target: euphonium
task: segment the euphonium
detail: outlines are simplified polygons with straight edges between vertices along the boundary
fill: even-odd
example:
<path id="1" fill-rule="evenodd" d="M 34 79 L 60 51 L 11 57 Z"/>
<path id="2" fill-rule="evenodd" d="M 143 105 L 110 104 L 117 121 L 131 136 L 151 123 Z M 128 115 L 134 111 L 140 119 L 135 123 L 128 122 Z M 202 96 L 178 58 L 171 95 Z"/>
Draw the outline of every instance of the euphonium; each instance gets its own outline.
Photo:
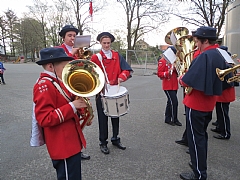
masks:
<path id="1" fill-rule="evenodd" d="M 177 55 L 178 56 L 180 61 L 181 61 L 182 67 L 180 73 L 179 71 L 179 75 L 181 75 L 185 73 L 188 69 L 193 59 L 193 52 L 195 51 L 194 46 L 195 48 L 195 43 L 193 39 L 193 36 L 189 35 L 185 35 L 187 36 L 183 36 L 178 39 L 175 45 L 176 49 L 178 50 Z"/>
<path id="2" fill-rule="evenodd" d="M 66 65 L 65 66 L 62 73 L 62 79 L 65 86 L 69 91 L 75 95 L 80 98 L 83 98 L 87 105 L 87 109 L 86 107 L 82 112 L 82 108 L 80 111 L 80 116 L 82 117 L 83 121 L 81 125 L 82 130 L 85 126 L 91 122 L 94 116 L 92 107 L 88 98 L 89 97 L 93 96 L 100 92 L 103 88 L 105 81 L 104 75 L 100 67 L 94 63 L 88 60 L 82 59 L 77 59 L 79 60 L 74 60 L 70 62 Z"/>
<path id="3" fill-rule="evenodd" d="M 240 63 L 239 65 L 235 65 L 234 67 L 222 70 L 221 70 L 218 68 L 216 68 L 216 73 L 221 81 L 224 81 L 224 77 L 228 74 L 235 71 L 236 69 L 240 68 Z M 235 81 L 239 81 L 240 78 L 238 76 L 234 76 L 230 78 L 226 81 L 229 83 Z"/>
<path id="4" fill-rule="evenodd" d="M 170 45 L 174 45 L 171 41 L 171 35 L 172 35 L 177 39 L 179 39 L 181 37 L 189 34 L 189 30 L 185 27 L 179 27 L 175 28 L 169 31 L 165 37 L 165 42 Z"/>
<path id="5" fill-rule="evenodd" d="M 189 68 L 191 63 L 193 59 L 193 54 L 196 49 L 194 49 L 195 45 L 195 40 L 194 42 L 193 36 L 189 35 L 187 35 L 179 38 L 176 43 L 175 46 L 178 51 L 177 53 L 179 58 L 177 59 L 179 59 L 181 63 L 180 64 L 182 65 L 181 68 L 178 73 L 180 75 L 185 74 Z M 192 88 L 190 87 L 186 87 L 185 89 L 185 93 L 188 94 L 192 91 Z"/>

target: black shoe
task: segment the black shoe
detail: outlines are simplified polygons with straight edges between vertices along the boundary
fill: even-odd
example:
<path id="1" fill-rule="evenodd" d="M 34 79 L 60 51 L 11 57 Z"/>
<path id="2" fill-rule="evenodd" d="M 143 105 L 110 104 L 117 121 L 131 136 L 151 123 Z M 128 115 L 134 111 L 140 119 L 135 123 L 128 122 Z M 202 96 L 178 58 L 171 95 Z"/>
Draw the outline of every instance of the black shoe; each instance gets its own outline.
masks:
<path id="1" fill-rule="evenodd" d="M 188 143 L 184 140 L 179 140 L 175 141 L 177 144 L 188 146 Z"/>
<path id="2" fill-rule="evenodd" d="M 120 149 L 125 150 L 127 148 L 124 146 L 120 143 L 112 143 L 112 144 Z"/>
<path id="3" fill-rule="evenodd" d="M 186 151 L 187 154 L 190 154 L 189 149 L 189 147 Z"/>
<path id="4" fill-rule="evenodd" d="M 224 136 L 220 134 L 218 135 L 214 135 L 213 137 L 217 139 L 227 140 L 231 138 L 227 136 L 227 137 Z"/>
<path id="5" fill-rule="evenodd" d="M 215 128 L 211 128 L 211 131 L 215 132 L 219 134 L 221 133 L 219 129 Z"/>
<path id="6" fill-rule="evenodd" d="M 81 154 L 81 159 L 84 160 L 89 160 L 90 158 L 90 156 L 86 154 L 82 153 Z"/>
<path id="7" fill-rule="evenodd" d="M 218 122 L 216 121 L 211 123 L 213 124 L 211 125 L 217 126 L 218 124 Z"/>
<path id="8" fill-rule="evenodd" d="M 175 123 L 171 121 L 169 122 L 164 122 L 170 125 L 175 126 Z"/>
<path id="9" fill-rule="evenodd" d="M 180 174 L 180 178 L 184 180 L 196 180 L 199 178 L 196 178 L 193 172 L 185 172 L 187 173 L 182 173 Z"/>
<path id="10" fill-rule="evenodd" d="M 182 126 L 182 125 L 179 121 L 173 122 L 176 123 L 174 124 L 178 126 Z"/>
<path id="11" fill-rule="evenodd" d="M 105 154 L 109 154 L 110 152 L 107 146 L 108 145 L 100 145 L 100 147 L 101 151 Z"/>

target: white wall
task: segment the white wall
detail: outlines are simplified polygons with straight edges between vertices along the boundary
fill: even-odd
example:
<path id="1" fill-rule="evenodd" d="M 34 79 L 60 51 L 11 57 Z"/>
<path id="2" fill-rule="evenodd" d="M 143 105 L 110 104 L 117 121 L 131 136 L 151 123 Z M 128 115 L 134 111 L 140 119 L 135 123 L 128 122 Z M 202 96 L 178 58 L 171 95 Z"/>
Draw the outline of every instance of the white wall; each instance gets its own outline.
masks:
<path id="1" fill-rule="evenodd" d="M 228 6 L 228 12 L 226 18 L 226 22 L 224 39 L 223 44 L 224 45 L 228 47 L 228 51 L 232 53 L 230 54 L 238 54 L 238 58 L 240 58 L 240 0 L 237 0 Z"/>

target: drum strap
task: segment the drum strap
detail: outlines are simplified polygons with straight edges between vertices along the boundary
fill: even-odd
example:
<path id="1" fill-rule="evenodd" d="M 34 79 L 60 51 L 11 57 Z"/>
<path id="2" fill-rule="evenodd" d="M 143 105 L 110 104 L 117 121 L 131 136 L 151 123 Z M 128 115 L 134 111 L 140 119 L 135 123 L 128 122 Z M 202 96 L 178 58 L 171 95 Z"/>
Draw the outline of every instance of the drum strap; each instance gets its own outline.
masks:
<path id="1" fill-rule="evenodd" d="M 102 55 L 99 53 L 96 54 L 100 62 L 104 72 L 107 83 L 109 84 L 109 82 L 107 74 L 104 66 L 102 62 Z"/>

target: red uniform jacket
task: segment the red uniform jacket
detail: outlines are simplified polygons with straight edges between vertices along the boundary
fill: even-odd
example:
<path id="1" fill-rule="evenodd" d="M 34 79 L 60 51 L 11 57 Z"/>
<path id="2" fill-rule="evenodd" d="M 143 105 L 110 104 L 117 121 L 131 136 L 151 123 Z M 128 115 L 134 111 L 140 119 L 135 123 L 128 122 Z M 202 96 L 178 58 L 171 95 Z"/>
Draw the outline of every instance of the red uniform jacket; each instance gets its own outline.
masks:
<path id="1" fill-rule="evenodd" d="M 223 102 L 228 103 L 226 102 L 231 102 L 235 101 L 235 87 L 230 87 L 226 89 L 225 89 L 222 94 L 223 95 L 217 96 L 217 102 Z"/>
<path id="2" fill-rule="evenodd" d="M 167 62 L 164 58 L 161 58 L 158 63 L 158 75 L 157 73 L 158 77 L 162 80 L 162 86 L 163 90 L 177 90 L 178 88 L 177 72 L 175 68 L 174 69 L 171 76 L 169 73 L 169 69 L 171 68 L 171 64 Z"/>
<path id="3" fill-rule="evenodd" d="M 78 56 L 76 54 L 74 55 L 71 54 L 71 52 L 69 52 L 65 45 L 66 44 L 63 44 L 59 47 L 62 47 L 64 49 L 68 56 L 75 58 L 73 59 L 78 59 Z"/>
<path id="4" fill-rule="evenodd" d="M 46 145 L 50 156 L 53 160 L 64 159 L 70 157 L 80 152 L 82 148 L 82 146 L 86 146 L 86 142 L 84 136 L 80 127 L 79 117 L 74 112 L 73 108 L 65 98 L 59 92 L 50 80 L 45 79 L 42 77 L 48 77 L 58 82 L 55 78 L 46 73 L 41 73 L 40 78 L 34 86 L 33 93 L 33 101 L 35 104 L 35 115 L 39 125 L 43 128 Z M 73 97 L 72 96 L 63 84 L 59 79 L 60 85 L 69 97 Z"/>
<path id="5" fill-rule="evenodd" d="M 124 81 L 126 81 L 130 76 L 130 71 L 128 70 L 122 70 L 120 65 L 120 61 L 118 52 L 111 50 L 112 52 L 112 59 L 108 59 L 102 51 L 98 52 L 101 54 L 102 58 L 102 62 L 105 68 L 108 78 L 110 85 L 117 85 L 118 83 L 118 78 L 120 78 Z M 95 63 L 103 70 L 103 68 L 100 61 L 99 60 L 97 55 L 95 54 L 91 56 L 91 61 Z"/>

